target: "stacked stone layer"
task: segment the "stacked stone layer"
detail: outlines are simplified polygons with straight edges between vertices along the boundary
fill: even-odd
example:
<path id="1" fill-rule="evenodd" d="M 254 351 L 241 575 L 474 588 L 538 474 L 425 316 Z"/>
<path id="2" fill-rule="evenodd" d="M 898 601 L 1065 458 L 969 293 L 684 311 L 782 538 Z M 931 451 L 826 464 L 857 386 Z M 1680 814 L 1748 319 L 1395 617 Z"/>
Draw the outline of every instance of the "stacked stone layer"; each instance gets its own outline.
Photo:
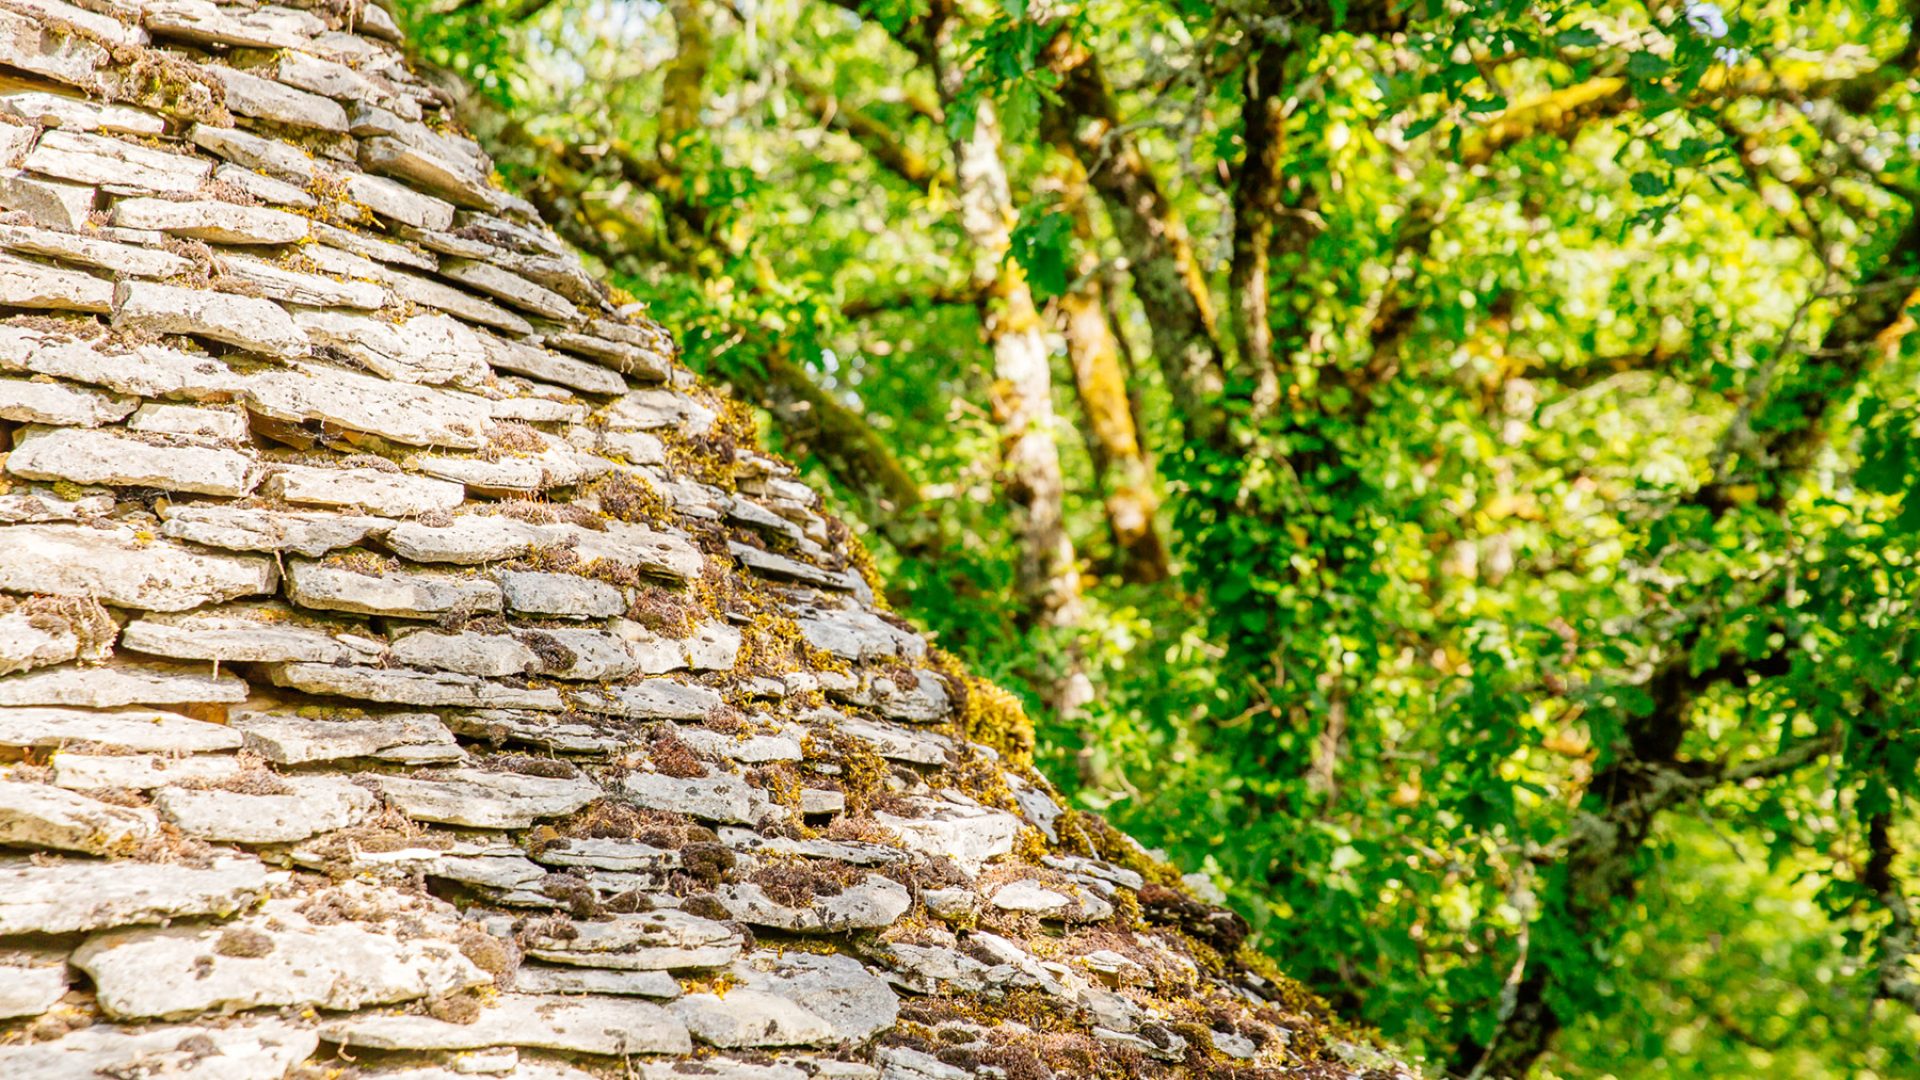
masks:
<path id="1" fill-rule="evenodd" d="M 1097 1075 L 1331 1076 L 1397 1068 L 1329 1035 L 1315 1006 L 1234 960 L 1245 926 L 1188 893 L 1122 836 L 1060 808 L 1041 777 L 968 735 L 1017 753 L 1018 717 L 877 604 L 840 527 L 784 464 L 753 449 L 751 422 L 680 369 L 663 330 L 613 301 L 452 123 L 447 99 L 406 70 L 392 18 L 377 6 L 232 6 L 200 0 L 0 0 L 0 610 L 0 1077 L 372 1077 L 419 1080 L 458 1076 L 945 1080 Z"/>

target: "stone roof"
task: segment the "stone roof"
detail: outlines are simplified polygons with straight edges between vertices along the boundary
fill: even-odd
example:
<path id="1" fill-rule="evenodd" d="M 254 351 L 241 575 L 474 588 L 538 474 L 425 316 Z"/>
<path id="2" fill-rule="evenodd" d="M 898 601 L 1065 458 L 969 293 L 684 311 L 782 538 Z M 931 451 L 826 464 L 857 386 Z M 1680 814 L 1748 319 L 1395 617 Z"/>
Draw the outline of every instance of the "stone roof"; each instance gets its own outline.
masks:
<path id="1" fill-rule="evenodd" d="M 847 533 L 785 464 L 755 449 L 750 415 L 693 381 L 660 327 L 612 300 L 454 125 L 445 97 L 406 69 L 388 13 L 337 1 L 301 8 L 171 0 L 0 1 L 0 432 L 11 446 L 0 475 L 0 1076 L 193 1078 L 696 1077 L 743 1080 L 1405 1075 L 1398 1065 L 1335 1034 L 1323 1007 L 1244 958 L 1245 926 L 1093 817 L 1065 811 L 1025 757 L 1024 722 L 1006 694 L 968 677 L 877 601 Z"/>

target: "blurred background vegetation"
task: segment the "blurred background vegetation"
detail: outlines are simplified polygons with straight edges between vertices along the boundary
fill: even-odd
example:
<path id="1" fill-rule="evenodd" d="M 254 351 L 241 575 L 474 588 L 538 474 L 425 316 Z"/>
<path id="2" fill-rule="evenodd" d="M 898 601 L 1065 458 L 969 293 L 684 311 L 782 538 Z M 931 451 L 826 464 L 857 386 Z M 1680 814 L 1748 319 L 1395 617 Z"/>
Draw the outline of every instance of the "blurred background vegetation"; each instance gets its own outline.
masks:
<path id="1" fill-rule="evenodd" d="M 1920 6 L 1909 0 L 1641 3 L 1102 0 L 405 0 L 411 38 L 516 188 L 680 337 L 688 362 L 764 410 L 771 442 L 813 472 L 880 562 L 895 605 L 973 667 L 1023 695 L 1040 724 L 1042 766 L 1068 794 L 1227 890 L 1281 966 L 1425 1059 L 1433 1075 L 1920 1077 L 1920 831 L 1915 669 L 1920 279 Z"/>

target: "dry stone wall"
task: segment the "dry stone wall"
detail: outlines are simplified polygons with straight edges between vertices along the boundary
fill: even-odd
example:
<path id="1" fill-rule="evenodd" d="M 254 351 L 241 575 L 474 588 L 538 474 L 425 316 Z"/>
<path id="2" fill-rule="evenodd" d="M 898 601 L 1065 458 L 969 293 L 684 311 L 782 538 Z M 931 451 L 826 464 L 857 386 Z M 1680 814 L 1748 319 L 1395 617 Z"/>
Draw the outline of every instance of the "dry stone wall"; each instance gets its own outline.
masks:
<path id="1" fill-rule="evenodd" d="M 0 1077 L 372 1078 L 1033 1080 L 1050 1076 L 1400 1076 L 1402 1069 L 1338 1033 L 1319 1005 L 1244 959 L 1245 926 L 1092 817 L 1066 812 L 1021 756 L 1021 720 L 999 692 L 967 678 L 877 602 L 846 534 L 786 465 L 754 449 L 750 417 L 692 381 L 663 330 L 610 295 L 491 172 L 436 90 L 408 72 L 388 13 L 346 1 L 282 7 L 181 0 L 0 0 L 0 619 Z"/>

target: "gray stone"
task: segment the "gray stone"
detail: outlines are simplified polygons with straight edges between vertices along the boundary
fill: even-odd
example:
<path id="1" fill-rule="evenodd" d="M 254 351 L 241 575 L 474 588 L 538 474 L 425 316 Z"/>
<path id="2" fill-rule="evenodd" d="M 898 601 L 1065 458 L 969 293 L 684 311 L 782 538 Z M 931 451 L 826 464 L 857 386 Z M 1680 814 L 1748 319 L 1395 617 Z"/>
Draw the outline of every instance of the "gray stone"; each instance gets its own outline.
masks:
<path id="1" fill-rule="evenodd" d="M 243 734 L 246 746 L 275 764 L 294 765 L 361 757 L 382 757 L 398 749 L 441 747 L 457 752 L 457 744 L 444 722 L 430 713 L 399 713 L 379 715 L 347 715 L 333 720 L 275 712 L 243 711 L 230 718 L 230 726 Z"/>
<path id="2" fill-rule="evenodd" d="M 241 764 L 236 757 L 204 755 L 181 757 L 154 754 L 100 755 L 61 752 L 53 755 L 54 783 L 59 787 L 80 790 L 107 789 L 149 790 L 173 784 L 217 782 L 232 779 L 241 772 Z"/>
<path id="3" fill-rule="evenodd" d="M 158 835 L 158 822 L 152 810 L 104 803 L 55 786 L 21 782 L 0 782 L 0 845 L 56 849 L 100 855 L 127 854 Z"/>
<path id="4" fill-rule="evenodd" d="M 390 176 L 422 186 L 458 205 L 484 207 L 491 205 L 492 193 L 484 175 L 478 168 L 434 146 L 390 136 L 375 136 L 360 143 L 360 164 L 369 171 Z"/>
<path id="5" fill-rule="evenodd" d="M 507 609 L 519 613 L 574 618 L 606 618 L 624 613 L 628 605 L 620 589 L 606 583 L 569 574 L 534 572 L 508 572 L 501 576 L 500 585 Z"/>
<path id="6" fill-rule="evenodd" d="M 540 661 L 536 653 L 509 634 L 466 631 L 446 632 L 422 630 L 395 639 L 391 648 L 393 659 L 412 666 L 445 670 L 478 677 L 493 677 L 522 674 L 536 668 Z"/>
<path id="7" fill-rule="evenodd" d="M 520 708 L 555 711 L 564 707 L 558 691 L 545 688 L 522 688 L 451 672 L 429 672 L 395 668 L 307 663 L 294 663 L 274 666 L 267 674 L 275 683 L 317 694 L 342 696 L 367 701 L 416 706 L 443 706 L 485 708 Z"/>
<path id="8" fill-rule="evenodd" d="M 580 319 L 580 311 L 567 299 L 552 291 L 487 262 L 458 258 L 443 259 L 439 271 L 442 276 L 535 314 L 554 319 L 569 322 Z M 624 391 L 623 384 L 613 392 Z"/>
<path id="9" fill-rule="evenodd" d="M 196 124 L 190 132 L 190 138 L 195 144 L 239 165 L 261 172 L 288 183 L 304 186 L 321 177 L 321 171 L 309 154 L 292 145 L 235 129 Z"/>
<path id="10" fill-rule="evenodd" d="M 924 658 L 926 643 L 917 635 L 894 626 L 875 614 L 862 610 L 817 609 L 796 615 L 795 621 L 810 644 L 852 662 L 889 659 L 902 656 L 915 660 Z"/>
<path id="11" fill-rule="evenodd" d="M 11 11 L 0 12 L 0 63 L 76 87 L 89 88 L 94 85 L 96 71 L 109 62 L 110 54 L 100 43 L 69 33 L 61 33 L 43 20 Z"/>
<path id="12" fill-rule="evenodd" d="M 320 1032 L 322 1039 L 353 1047 L 404 1050 L 456 1050 L 505 1045 L 599 1055 L 688 1054 L 692 1047 L 685 1026 L 663 1007 L 627 997 L 559 997 L 508 994 L 500 996 L 471 1023 L 457 1024 L 421 1016 L 360 1016 L 326 1025 Z"/>
<path id="13" fill-rule="evenodd" d="M 135 1032 L 105 1024 L 71 1031 L 54 1040 L 0 1046 L 0 1074 L 44 1080 L 95 1080 L 102 1077 L 166 1077 L 170 1080 L 255 1080 L 282 1076 L 313 1053 L 319 1039 L 311 1032 L 275 1019 L 218 1026 L 149 1027 Z"/>
<path id="14" fill-rule="evenodd" d="M 704 820 L 753 825 L 776 808 L 766 793 L 748 784 L 743 777 L 720 771 L 704 777 L 681 778 L 658 773 L 636 772 L 626 776 L 622 782 L 627 799 L 641 807 L 685 813 Z"/>
<path id="15" fill-rule="evenodd" d="M 477 450 L 486 444 L 486 432 L 492 427 L 491 412 L 484 399 L 465 394 L 404 385 L 335 368 L 309 364 L 292 371 L 272 371 L 254 377 L 245 384 L 249 407 L 263 415 L 292 422 L 317 421 L 342 429 L 367 432 L 410 445 L 437 445 Z"/>
<path id="16" fill-rule="evenodd" d="M 183 833 L 203 839 L 254 844 L 287 843 L 362 822 L 371 815 L 376 803 L 371 793 L 341 776 L 321 775 L 276 777 L 276 785 L 287 790 L 285 794 L 246 794 L 214 788 L 163 788 L 154 795 L 154 807 Z"/>
<path id="17" fill-rule="evenodd" d="M 261 913 L 221 926 L 192 926 L 111 931 L 91 938 L 75 953 L 71 962 L 92 977 L 101 1009 L 111 1017 L 179 1019 L 209 1011 L 272 1007 L 345 1009 L 442 995 L 491 981 L 452 942 L 455 922 L 437 901 L 413 898 L 376 887 L 351 885 L 338 888 L 339 902 L 367 921 L 311 921 L 303 911 L 324 908 L 328 894 L 268 901 Z M 410 931 L 406 937 L 372 931 L 368 926 L 403 921 Z"/>
<path id="18" fill-rule="evenodd" d="M 691 685 L 665 678 L 654 678 L 605 689 L 574 691 L 570 699 L 575 706 L 586 711 L 613 715 L 631 719 L 655 719 L 696 720 L 703 719 L 725 702 L 719 694 L 705 687 Z"/>
<path id="19" fill-rule="evenodd" d="M 622 678 L 634 673 L 641 667 L 618 637 L 605 631 L 592 629 L 548 628 L 521 634 L 524 642 L 545 647 L 559 646 L 571 660 L 565 663 L 538 658 L 533 670 L 559 678 L 597 682 Z"/>
<path id="20" fill-rule="evenodd" d="M 1001 811 L 944 803 L 926 799 L 914 799 L 915 817 L 904 817 L 883 812 L 875 815 L 876 822 L 897 835 L 903 847 L 920 854 L 949 857 L 968 873 L 975 873 L 988 861 L 1011 852 L 1023 823 L 1017 817 Z"/>
<path id="21" fill-rule="evenodd" d="M 396 271 L 391 275 L 389 283 L 397 295 L 410 303 L 438 309 L 467 321 L 505 331 L 515 335 L 526 335 L 532 332 L 531 324 L 520 316 L 495 303 L 426 276 Z"/>
<path id="22" fill-rule="evenodd" d="M 206 866 L 35 857 L 0 860 L 0 935 L 65 933 L 203 915 L 224 916 L 250 905 L 267 887 L 266 869 L 254 858 L 220 858 Z"/>
<path id="23" fill-rule="evenodd" d="M 10 305 L 25 308 L 81 311 L 103 313 L 112 309 L 113 283 L 83 271 L 54 266 L 8 255 L 0 255 L 0 289 Z"/>
<path id="24" fill-rule="evenodd" d="M 0 530 L 0 589 L 95 597 L 107 603 L 153 611 L 177 611 L 241 596 L 271 593 L 276 577 L 273 562 L 258 557 L 205 554 L 167 543 L 141 540 L 132 529 L 102 529 L 65 525 L 15 525 Z"/>
<path id="25" fill-rule="evenodd" d="M 538 534 L 529 526 L 512 518 L 479 514 L 465 514 L 444 525 L 429 525 L 417 522 L 402 524 L 387 534 L 385 542 L 396 553 L 412 561 L 463 564 L 475 564 L 503 560 L 525 554 L 537 542 Z M 448 483 L 453 489 L 461 486 Z M 442 481 L 424 481 L 438 484 Z"/>
<path id="26" fill-rule="evenodd" d="M 113 325 L 166 334 L 197 335 L 283 360 L 308 353 L 307 341 L 284 309 L 270 300 L 209 290 L 124 280 L 115 287 Z"/>
<path id="27" fill-rule="evenodd" d="M 349 196 L 383 218 L 406 225 L 424 229 L 443 230 L 451 226 L 455 208 L 449 202 L 410 188 L 387 178 L 363 173 L 354 173 L 347 176 L 346 183 Z"/>
<path id="28" fill-rule="evenodd" d="M 268 48 L 299 48 L 325 29 L 325 24 L 309 13 L 276 6 L 252 10 L 218 5 L 208 0 L 142 0 L 143 21 L 150 31 L 159 37 L 176 38 L 203 44 Z"/>
<path id="29" fill-rule="evenodd" d="M 344 133 L 348 127 L 346 112 L 340 105 L 324 97 L 291 87 L 274 80 L 214 64 L 204 64 L 198 69 L 223 87 L 225 107 L 236 114 L 255 117 L 281 124 Z"/>
<path id="30" fill-rule="evenodd" d="M 290 552 L 316 558 L 336 549 L 350 547 L 394 524 L 387 519 L 351 514 L 276 511 L 219 504 L 173 504 L 161 510 L 165 520 L 161 532 L 168 537 L 236 551 Z"/>
<path id="31" fill-rule="evenodd" d="M 22 164 L 25 169 L 47 176 L 78 183 L 166 193 L 189 193 L 198 190 L 212 172 L 212 163 L 206 159 L 158 150 L 108 136 L 55 130 L 46 132 Z"/>
<path id="32" fill-rule="evenodd" d="M 588 529 L 576 525 L 548 526 L 541 529 L 542 537 L 550 542 L 570 544 L 575 554 L 588 565 L 601 560 L 680 580 L 693 580 L 703 572 L 705 561 L 699 550 L 684 535 L 617 521 L 607 521 L 603 530 Z"/>
<path id="33" fill-rule="evenodd" d="M 1113 915 L 1113 906 L 1096 895 L 1072 895 L 1069 891 L 1057 890 L 1031 879 L 1021 879 L 1001 885 L 990 895 L 990 903 L 1003 910 L 1036 914 L 1043 917 L 1073 921 L 1098 921 Z"/>
<path id="34" fill-rule="evenodd" d="M 243 380 L 224 364 L 212 358 L 155 345 L 123 348 L 106 339 L 86 343 L 67 335 L 19 326 L 0 325 L 0 368 L 27 371 L 105 386 L 119 392 L 147 398 L 174 396 L 201 398 L 229 395 L 242 389 Z"/>
<path id="35" fill-rule="evenodd" d="M 410 818 L 480 828 L 527 828 L 540 819 L 572 813 L 601 795 L 599 787 L 585 777 L 565 778 L 540 777 L 466 769 L 425 776 L 376 775 L 370 778 L 384 796 Z"/>
<path id="36" fill-rule="evenodd" d="M 630 734 L 618 728 L 602 727 L 587 721 L 549 713 L 488 709 L 449 715 L 448 722 L 456 732 L 493 743 L 515 742 L 566 753 L 611 753 L 630 743 Z"/>
<path id="37" fill-rule="evenodd" d="M 819 710 L 807 717 L 816 723 L 827 716 L 832 726 L 867 743 L 882 757 L 924 765 L 941 765 L 949 763 L 950 740 L 943 736 L 887 724 L 876 723 Z"/>
<path id="38" fill-rule="evenodd" d="M 670 999 L 681 995 L 680 983 L 666 971 L 524 965 L 515 971 L 512 988 L 518 994 L 602 994 Z"/>
<path id="39" fill-rule="evenodd" d="M 10 225 L 0 226 L 0 245 L 14 251 L 45 256 L 110 272 L 152 277 L 169 276 L 187 271 L 192 266 L 189 261 L 170 252 L 83 235 Z M 85 193 L 84 200 L 87 210 L 91 208 L 92 188 L 74 189 Z M 0 205 L 5 205 L 5 196 L 0 193 Z M 82 210 L 83 225 L 86 210 Z"/>
<path id="40" fill-rule="evenodd" d="M 215 167 L 213 183 L 236 188 L 256 201 L 307 210 L 316 210 L 320 204 L 303 189 L 285 181 L 230 163 L 224 162 Z"/>
<path id="41" fill-rule="evenodd" d="M 533 346 L 509 341 L 490 335 L 485 340 L 489 358 L 493 367 L 569 387 L 588 393 L 615 395 L 626 392 L 626 384 L 618 374 L 601 367 Z"/>
<path id="42" fill-rule="evenodd" d="M 257 462 L 252 454 L 230 449 L 150 442 L 120 432 L 71 428 L 28 427 L 16 437 L 14 450 L 6 459 L 7 472 L 28 478 L 114 486 L 141 486 L 214 495 L 239 496 L 247 494 L 259 481 Z"/>
<path id="43" fill-rule="evenodd" d="M 614 403 L 606 412 L 607 427 L 616 430 L 652 431 L 664 428 L 676 428 L 686 435 L 703 435 L 718 418 L 718 414 L 705 405 L 682 393 L 665 389 L 643 389 L 630 392 Z"/>
<path id="44" fill-rule="evenodd" d="M 250 287 L 265 297 L 292 304 L 364 309 L 375 309 L 383 306 L 388 300 L 387 291 L 375 283 L 352 280 L 336 280 L 332 277 L 295 270 L 254 256 L 222 252 L 215 256 L 214 265 L 219 272 Z M 306 319 L 296 318 L 296 323 L 313 338 Z M 343 319 L 354 317 L 342 312 Z"/>
<path id="45" fill-rule="evenodd" d="M 0 745 L 16 747 L 55 748 L 71 743 L 91 743 L 126 751 L 145 752 L 193 752 L 237 749 L 241 744 L 241 735 L 225 726 L 189 718 L 172 712 L 136 709 L 103 712 L 57 707 L 11 708 L 0 713 Z"/>
<path id="46" fill-rule="evenodd" d="M 766 836 L 744 829 L 723 827 L 718 832 L 722 840 L 739 851 L 839 861 L 855 865 L 885 865 L 905 861 L 909 856 L 899 849 L 876 843 L 819 839 L 797 839 L 775 836 Z"/>
<path id="47" fill-rule="evenodd" d="M 743 948 L 742 934 L 726 925 L 670 908 L 638 914 L 616 914 L 610 920 L 574 923 L 567 936 L 536 936 L 527 943 L 529 956 L 566 965 L 629 971 L 673 970 L 725 966 L 740 956 Z"/>
<path id="48" fill-rule="evenodd" d="M 196 201 L 154 198 L 132 198 L 115 202 L 111 222 L 118 227 L 155 230 L 215 243 L 276 245 L 296 243 L 309 235 L 308 219 L 283 211 L 210 199 Z"/>
<path id="49" fill-rule="evenodd" d="M 894 1025 L 898 1015 L 898 998 L 885 981 L 850 956 L 758 951 L 735 963 L 733 970 L 744 986 L 803 1003 L 807 1009 L 833 1026 L 831 1041 L 837 1043 L 866 1042 Z"/>
<path id="50" fill-rule="evenodd" d="M 777 994 L 751 989 L 733 988 L 724 997 L 710 993 L 689 994 L 671 1004 L 672 1011 L 701 1042 L 723 1049 L 780 1046 L 823 1045 L 833 1040 L 833 1025 L 798 1003 Z"/>
<path id="51" fill-rule="evenodd" d="M 487 377 L 486 348 L 479 333 L 453 318 L 438 314 L 418 315 L 398 324 L 376 317 L 332 310 L 303 310 L 296 313 L 296 320 L 312 341 L 337 348 L 380 375 L 403 382 L 436 385 L 449 383 L 469 387 L 481 385 Z M 385 296 L 385 290 L 367 282 L 350 283 Z"/>
<path id="52" fill-rule="evenodd" d="M 860 882 L 845 887 L 835 895 L 816 895 L 810 904 L 798 908 L 773 901 L 760 886 L 750 883 L 725 884 L 715 894 L 733 917 L 750 924 L 803 933 L 836 932 L 853 929 L 871 929 L 889 926 L 912 905 L 912 898 L 904 886 L 878 875 L 869 875 Z"/>
<path id="53" fill-rule="evenodd" d="M 104 666 L 61 666 L 0 678 L 0 706 L 30 706 L 53 705 L 104 708 L 137 704 L 194 704 L 243 701 L 247 695 L 247 683 L 228 675 L 208 675 L 187 667 L 116 663 Z"/>
<path id="54" fill-rule="evenodd" d="M 295 603 L 306 608 L 420 619 L 455 611 L 476 612 L 498 611 L 501 607 L 501 589 L 490 580 L 437 573 L 394 570 L 373 575 L 343 566 L 297 559 L 289 561 L 287 595 Z"/>
<path id="55" fill-rule="evenodd" d="M 301 465 L 276 465 L 262 490 L 264 495 L 294 503 L 352 508 L 379 515 L 408 516 L 447 511 L 459 507 L 465 498 L 464 488 L 459 484 L 371 468 L 329 468 Z"/>

